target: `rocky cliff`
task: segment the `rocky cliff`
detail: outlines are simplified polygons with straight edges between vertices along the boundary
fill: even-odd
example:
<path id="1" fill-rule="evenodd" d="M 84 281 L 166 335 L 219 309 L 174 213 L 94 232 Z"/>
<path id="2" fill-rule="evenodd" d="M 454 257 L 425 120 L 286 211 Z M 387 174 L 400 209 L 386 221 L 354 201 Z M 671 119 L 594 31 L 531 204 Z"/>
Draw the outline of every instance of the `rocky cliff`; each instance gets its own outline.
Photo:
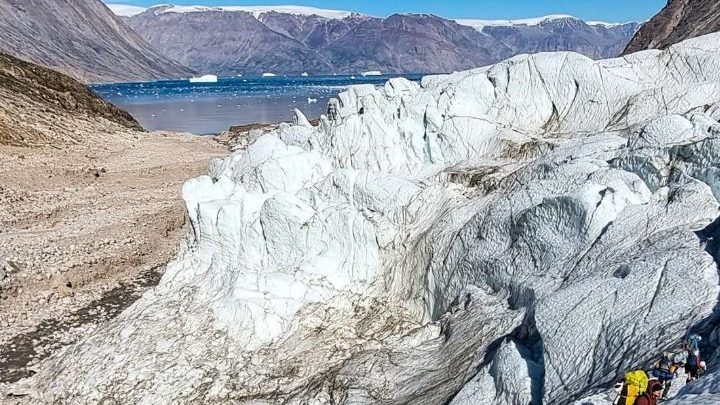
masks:
<path id="1" fill-rule="evenodd" d="M 556 16 L 530 21 L 520 20 L 501 25 L 479 26 L 475 20 L 457 22 L 431 15 L 397 14 L 384 19 L 357 14 L 312 9 L 295 11 L 286 9 L 229 7 L 225 8 L 158 6 L 130 17 L 127 21 L 141 36 L 168 56 L 178 60 L 199 71 L 224 75 L 268 73 L 342 73 L 355 74 L 368 70 L 380 70 L 384 72 L 448 72 L 468 69 L 496 62 L 517 54 L 547 51 L 570 50 L 595 58 L 616 56 L 631 38 L 638 24 L 632 23 L 624 25 L 590 24 L 569 16 Z"/>
<path id="2" fill-rule="evenodd" d="M 669 0 L 667 5 L 663 10 L 644 25 L 627 46 L 624 53 L 627 54 L 646 49 L 662 49 L 686 39 L 715 32 L 720 31 L 720 2 L 712 0 Z"/>
<path id="3" fill-rule="evenodd" d="M 105 120 L 119 124 L 130 129 L 141 130 L 140 126 L 129 114 L 106 102 L 97 96 L 84 85 L 69 77 L 55 71 L 25 62 L 0 52 L 0 145 L 14 145 L 37 146 L 41 145 L 74 143 L 82 140 L 72 135 L 81 123 L 96 120 Z"/>
<path id="4" fill-rule="evenodd" d="M 481 69 L 425 78 L 419 84 L 395 78 L 382 87 L 354 86 L 329 102 L 327 114 L 314 127 L 297 111 L 295 125 L 284 125 L 226 158 L 212 161 L 208 175 L 187 182 L 183 189 L 192 231 L 176 261 L 170 265 L 160 284 L 113 321 L 41 365 L 38 374 L 10 389 L 44 403 L 263 404 L 564 404 L 607 388 L 628 369 L 648 366 L 659 352 L 679 346 L 689 329 L 703 331 L 706 354 L 717 348 L 718 244 L 720 133 L 720 38 L 719 34 L 691 39 L 664 51 L 645 51 L 620 59 L 596 61 L 575 53 L 524 55 Z M 681 395 L 701 395 L 718 402 L 717 389 L 708 384 Z"/>
<path id="5" fill-rule="evenodd" d="M 158 53 L 98 0 L 0 0 L 0 51 L 65 73 L 83 82 L 109 82 L 151 80 L 165 78 L 174 78 L 192 75 L 192 71 Z"/>

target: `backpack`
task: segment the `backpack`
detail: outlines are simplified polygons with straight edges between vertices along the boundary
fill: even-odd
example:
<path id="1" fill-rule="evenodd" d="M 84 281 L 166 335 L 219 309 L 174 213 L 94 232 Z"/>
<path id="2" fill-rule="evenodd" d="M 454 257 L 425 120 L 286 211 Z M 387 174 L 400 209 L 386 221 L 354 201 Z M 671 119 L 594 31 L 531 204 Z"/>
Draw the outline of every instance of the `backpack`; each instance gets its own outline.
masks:
<path id="1" fill-rule="evenodd" d="M 657 378 L 660 382 L 669 381 L 674 380 L 675 376 L 674 372 L 667 370 L 657 368 L 652 371 L 652 375 Z"/>
<path id="2" fill-rule="evenodd" d="M 702 339 L 700 335 L 694 334 L 690 334 L 687 341 L 688 346 L 691 351 L 699 351 L 699 345 Z"/>
<path id="3" fill-rule="evenodd" d="M 648 383 L 648 375 L 642 370 L 636 370 L 625 373 L 624 381 L 621 392 L 615 402 L 616 405 L 633 405 L 638 397 L 645 393 L 647 391 Z"/>
<path id="4" fill-rule="evenodd" d="M 638 394 L 646 393 L 648 386 L 648 376 L 645 371 L 641 370 L 636 370 L 625 373 L 625 380 L 626 384 L 637 387 L 639 391 Z"/>

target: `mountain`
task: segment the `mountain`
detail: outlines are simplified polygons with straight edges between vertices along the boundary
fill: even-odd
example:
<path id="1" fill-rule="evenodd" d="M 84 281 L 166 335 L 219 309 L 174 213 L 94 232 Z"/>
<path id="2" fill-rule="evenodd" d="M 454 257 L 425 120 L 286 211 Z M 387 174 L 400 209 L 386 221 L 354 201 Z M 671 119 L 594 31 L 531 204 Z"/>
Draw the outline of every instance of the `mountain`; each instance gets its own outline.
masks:
<path id="1" fill-rule="evenodd" d="M 357 16 L 338 21 L 322 21 L 315 25 L 306 37 L 303 32 L 294 39 L 303 43 L 310 49 L 319 49 L 336 71 L 350 73 L 366 70 L 379 70 L 385 72 L 448 72 L 456 70 L 463 70 L 485 65 L 512 55 L 510 49 L 492 38 L 486 36 L 470 27 L 460 25 L 456 22 L 431 15 L 403 14 L 396 14 L 384 19 Z M 269 20 L 272 16 L 264 17 L 263 21 Z"/>
<path id="2" fill-rule="evenodd" d="M 180 7 L 161 6 L 127 19 L 130 26 L 156 48 L 162 50 L 164 54 L 199 72 L 226 75 L 248 72 L 262 73 L 281 69 L 285 72 L 328 71 L 332 69 L 319 54 L 294 39 L 272 30 L 248 12 L 222 12 L 213 10 L 193 12 L 172 12 Z"/>
<path id="3" fill-rule="evenodd" d="M 84 85 L 69 77 L 49 69 L 26 62 L 0 52 L 0 130 L 0 145 L 35 146 L 51 144 L 55 145 L 73 143 L 80 140 L 73 135 L 78 127 L 88 126 L 90 121 L 107 120 L 135 130 L 143 130 L 140 126 L 130 115 L 98 97 Z"/>
<path id="4" fill-rule="evenodd" d="M 513 22 L 507 25 L 497 24 L 489 24 L 481 26 L 482 32 L 501 41 L 505 45 L 511 47 L 513 54 L 561 51 L 573 51 L 595 59 L 600 59 L 618 56 L 622 52 L 628 41 L 635 33 L 641 24 L 633 22 L 622 24 L 611 24 L 599 22 L 586 22 L 570 16 L 551 16 L 546 18 Z"/>
<path id="5" fill-rule="evenodd" d="M 66 73 L 83 82 L 103 82 L 134 81 L 187 76 L 192 75 L 192 71 L 161 55 L 148 44 L 98 0 L 0 0 L 0 51 Z"/>
<path id="6" fill-rule="evenodd" d="M 249 7 L 157 6 L 146 10 L 130 9 L 121 5 L 109 5 L 119 14 L 126 15 L 128 24 L 141 36 L 167 56 L 199 71 L 224 75 L 268 73 L 356 73 L 367 70 L 378 70 L 388 73 L 411 72 L 448 72 L 472 68 L 496 62 L 517 54 L 564 50 L 576 51 L 593 58 L 617 56 L 638 28 L 638 23 L 619 24 L 587 23 L 570 16 L 551 16 L 528 20 L 505 21 L 451 20 L 428 14 L 397 14 L 382 18 L 335 10 L 327 10 L 296 6 L 274 7 Z"/>
<path id="7" fill-rule="evenodd" d="M 224 158 L 212 161 L 208 174 L 188 181 L 183 187 L 189 223 L 188 236 L 176 259 L 170 262 L 160 282 L 119 316 L 85 332 L 82 339 L 32 368 L 38 373 L 9 388 L 9 393 L 30 395 L 32 403 L 192 405 L 196 404 L 485 405 L 572 404 L 588 395 L 608 393 L 625 372 L 650 366 L 663 351 L 676 350 L 691 331 L 701 334 L 710 374 L 689 386 L 682 404 L 719 404 L 718 376 L 715 360 L 720 353 L 719 284 L 720 42 L 720 33 L 687 40 L 667 51 L 640 52 L 625 58 L 595 61 L 576 53 L 562 52 L 519 56 L 495 65 L 451 74 L 424 77 L 422 84 L 394 77 L 383 86 L 351 86 L 328 104 L 328 113 L 314 126 L 298 111 L 295 124 L 283 124 Z"/>
<path id="8" fill-rule="evenodd" d="M 689 38 L 720 31 L 720 2 L 713 0 L 669 0 L 665 8 L 648 22 L 638 32 L 628 45 L 624 53 L 627 54 L 646 49 L 664 49 L 671 45 Z"/>

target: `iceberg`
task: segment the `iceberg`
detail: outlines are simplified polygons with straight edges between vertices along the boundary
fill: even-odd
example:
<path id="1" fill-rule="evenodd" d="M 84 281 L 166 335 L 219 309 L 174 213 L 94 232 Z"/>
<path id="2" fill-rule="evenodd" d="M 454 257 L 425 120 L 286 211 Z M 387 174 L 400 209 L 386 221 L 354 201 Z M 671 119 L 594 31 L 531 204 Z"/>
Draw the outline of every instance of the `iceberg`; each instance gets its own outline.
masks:
<path id="1" fill-rule="evenodd" d="M 366 76 L 381 76 L 382 74 L 382 72 L 378 71 L 365 71 L 367 72 L 362 72 L 361 75 L 365 77 Z"/>
<path id="2" fill-rule="evenodd" d="M 10 389 L 31 395 L 37 403 L 122 403 L 187 404 L 200 403 L 487 404 L 568 403 L 602 392 L 627 370 L 647 366 L 659 352 L 678 346 L 690 328 L 704 331 L 710 352 L 717 348 L 718 261 L 720 174 L 720 33 L 689 40 L 662 51 L 654 50 L 598 62 L 574 53 L 546 53 L 518 56 L 498 64 L 469 71 L 423 78 L 420 83 L 394 77 L 382 86 L 353 85 L 333 99 L 315 127 L 296 109 L 294 122 L 269 133 L 253 135 L 247 147 L 210 163 L 207 175 L 188 181 L 182 188 L 190 223 L 188 237 L 159 284 L 115 319 L 38 365 L 38 373 Z M 718 402 L 716 373 L 703 384 L 681 390 L 678 402 L 698 396 Z"/>
<path id="3" fill-rule="evenodd" d="M 207 74 L 209 75 L 205 75 L 198 77 L 193 77 L 189 79 L 190 84 L 191 83 L 217 83 L 218 79 L 217 75 L 213 75 Z"/>
<path id="4" fill-rule="evenodd" d="M 307 77 L 310 75 L 306 72 L 304 72 L 300 75 L 303 77 Z"/>
<path id="5" fill-rule="evenodd" d="M 263 72 L 262 77 L 276 77 L 276 74 L 267 72 L 268 73 L 264 73 Z"/>

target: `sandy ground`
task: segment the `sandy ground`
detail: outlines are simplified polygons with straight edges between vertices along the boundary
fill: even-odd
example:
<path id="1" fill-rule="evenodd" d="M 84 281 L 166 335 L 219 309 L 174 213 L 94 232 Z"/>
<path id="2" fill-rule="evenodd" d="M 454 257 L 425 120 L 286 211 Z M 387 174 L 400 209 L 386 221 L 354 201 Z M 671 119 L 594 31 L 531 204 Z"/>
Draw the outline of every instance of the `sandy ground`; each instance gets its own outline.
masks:
<path id="1" fill-rule="evenodd" d="M 62 345 L 77 340 L 105 319 L 114 316 L 147 287 L 156 283 L 165 263 L 172 258 L 184 234 L 185 210 L 179 193 L 184 180 L 206 173 L 211 157 L 226 155 L 228 149 L 212 139 L 171 133 L 144 133 L 128 130 L 105 139 L 101 136 L 71 147 L 28 148 L 0 146 L 0 382 L 9 382 L 30 375 L 28 367 Z"/>

